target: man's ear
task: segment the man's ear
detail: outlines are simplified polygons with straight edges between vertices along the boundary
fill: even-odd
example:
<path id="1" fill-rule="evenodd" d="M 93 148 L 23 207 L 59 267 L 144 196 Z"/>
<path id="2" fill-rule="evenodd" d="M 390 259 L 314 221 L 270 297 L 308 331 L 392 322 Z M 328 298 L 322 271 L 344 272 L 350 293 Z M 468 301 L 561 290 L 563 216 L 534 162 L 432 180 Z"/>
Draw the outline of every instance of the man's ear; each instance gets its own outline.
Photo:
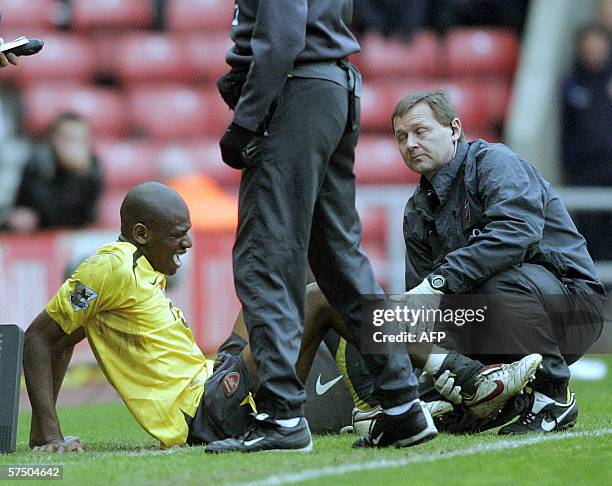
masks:
<path id="1" fill-rule="evenodd" d="M 133 239 L 140 245 L 145 245 L 148 241 L 148 229 L 143 223 L 138 223 L 133 226 L 132 233 Z"/>
<path id="2" fill-rule="evenodd" d="M 458 141 L 460 137 L 462 132 L 462 128 L 460 119 L 457 117 L 451 121 L 451 125 L 452 134 L 451 138 L 453 142 L 454 142 Z"/>

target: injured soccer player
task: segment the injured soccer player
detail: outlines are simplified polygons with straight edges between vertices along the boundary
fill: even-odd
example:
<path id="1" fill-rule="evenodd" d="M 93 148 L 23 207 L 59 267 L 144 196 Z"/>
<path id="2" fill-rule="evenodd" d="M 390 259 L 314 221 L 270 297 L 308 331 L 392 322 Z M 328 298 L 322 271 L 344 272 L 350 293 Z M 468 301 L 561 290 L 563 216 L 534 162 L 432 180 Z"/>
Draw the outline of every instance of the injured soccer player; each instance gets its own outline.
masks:
<path id="1" fill-rule="evenodd" d="M 181 258 L 191 247 L 189 210 L 179 194 L 163 184 L 150 182 L 135 186 L 126 196 L 121 207 L 121 232 L 118 240 L 103 245 L 67 279 L 26 331 L 23 367 L 32 408 L 32 420 L 29 444 L 34 450 L 46 452 L 84 451 L 84 446 L 79 437 L 63 435 L 56 409 L 57 399 L 75 344 L 86 337 L 101 369 L 138 423 L 165 448 L 187 444 L 191 445 L 238 441 L 251 447 L 249 436 L 250 414 L 258 414 L 253 397 L 258 381 L 242 317 L 238 317 L 233 335 L 221 349 L 216 363 L 206 358 L 195 342 L 186 317 L 165 295 L 166 275 L 174 275 L 182 265 Z M 482 364 L 449 354 L 443 359 L 421 359 L 422 366 L 442 383 L 453 401 L 461 402 L 477 415 L 488 416 L 501 406 L 504 400 L 519 391 L 536 369 L 540 358 L 533 355 L 511 365 L 483 370 Z M 308 289 L 308 302 L 303 341 L 296 367 L 300 378 L 305 381 L 320 343 L 330 330 L 347 339 L 349 335 L 343 322 L 313 283 Z M 265 439 L 252 444 L 252 450 L 267 450 Z M 270 427 L 270 444 L 274 444 L 276 427 Z M 500 382 L 504 384 L 501 393 L 490 391 Z M 218 452 L 214 444 L 210 444 L 206 452 Z M 359 344 L 349 340 L 348 348 Z M 453 378 L 441 370 L 453 371 Z"/>

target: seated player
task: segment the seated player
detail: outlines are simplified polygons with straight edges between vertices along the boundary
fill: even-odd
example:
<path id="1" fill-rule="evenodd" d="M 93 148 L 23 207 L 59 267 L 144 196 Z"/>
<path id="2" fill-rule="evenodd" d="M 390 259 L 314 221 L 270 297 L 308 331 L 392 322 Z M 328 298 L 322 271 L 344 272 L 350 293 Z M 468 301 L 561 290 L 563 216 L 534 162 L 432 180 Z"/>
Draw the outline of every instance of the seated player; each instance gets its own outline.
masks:
<path id="1" fill-rule="evenodd" d="M 121 207 L 121 234 L 118 241 L 104 245 L 77 268 L 27 330 L 24 353 L 24 370 L 28 392 L 32 406 L 31 447 L 48 452 L 79 451 L 84 448 L 78 437 L 63 437 L 55 405 L 75 343 L 86 337 L 103 372 L 141 426 L 165 448 L 185 444 L 206 444 L 217 440 L 242 436 L 247 442 L 248 412 L 257 410 L 250 394 L 257 386 L 257 377 L 249 346 L 242 346 L 239 353 L 222 355 L 215 369 L 213 361 L 206 359 L 196 344 L 183 314 L 165 295 L 165 275 L 173 275 L 181 265 L 181 257 L 192 245 L 188 232 L 191 226 L 188 207 L 175 191 L 160 183 L 144 183 L 133 188 L 126 196 Z M 305 380 L 321 340 L 331 325 L 341 335 L 345 335 L 343 321 L 336 319 L 322 319 L 319 311 L 330 307 L 313 286 L 310 292 L 310 313 L 297 366 L 300 378 Z M 526 367 L 514 366 L 498 369 L 498 379 L 520 377 L 520 389 L 540 361 L 532 359 Z M 492 375 L 473 370 L 471 374 L 478 393 L 491 405 L 489 385 Z M 266 442 L 258 441 L 256 450 L 266 449 Z M 479 400 L 471 404 L 476 408 L 483 402 Z M 270 427 L 271 435 L 278 428 Z"/>
<path id="2" fill-rule="evenodd" d="M 515 397 L 535 375 L 542 358 L 539 354 L 528 355 L 513 363 L 487 365 L 453 351 L 448 351 L 434 344 L 429 346 L 418 346 L 410 349 L 410 357 L 415 366 L 423 371 L 420 387 L 421 398 L 438 425 L 447 431 L 474 432 L 486 429 L 485 424 L 496 424 L 493 420 L 509 399 Z M 349 342 L 343 337 L 349 335 L 340 316 L 330 305 L 316 283 L 310 283 L 307 288 L 304 334 L 296 368 L 300 379 L 305 382 L 311 369 L 317 372 L 320 365 L 316 360 L 319 344 L 323 341 L 336 362 L 345 384 L 352 395 L 354 406 L 351 427 L 343 428 L 365 436 L 373 419 L 380 413 L 380 407 L 372 398 L 373 380 L 355 345 Z M 219 348 L 216 362 L 221 363 L 227 358 L 238 356 L 247 346 L 248 337 L 241 312 L 237 318 L 231 335 Z M 307 399 L 307 418 L 311 420 L 328 406 L 322 398 L 310 393 Z M 423 380 L 428 374 L 433 380 Z"/>

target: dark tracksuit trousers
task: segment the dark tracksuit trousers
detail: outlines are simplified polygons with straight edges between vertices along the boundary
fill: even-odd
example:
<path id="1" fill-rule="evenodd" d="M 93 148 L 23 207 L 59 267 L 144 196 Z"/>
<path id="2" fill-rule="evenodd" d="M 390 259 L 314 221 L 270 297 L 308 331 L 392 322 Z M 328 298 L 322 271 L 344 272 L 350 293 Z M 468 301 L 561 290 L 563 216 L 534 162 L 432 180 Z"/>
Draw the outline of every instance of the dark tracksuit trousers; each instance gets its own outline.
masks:
<path id="1" fill-rule="evenodd" d="M 345 86 L 326 79 L 290 77 L 282 90 L 265 132 L 248 146 L 248 168 L 243 170 L 240 188 L 239 223 L 233 257 L 236 290 L 242 303 L 260 383 L 255 399 L 259 410 L 279 419 L 301 416 L 306 392 L 295 371 L 303 327 L 308 262 L 320 287 L 329 301 L 346 321 L 359 347 L 360 329 L 360 295 L 383 293 L 376 282 L 369 262 L 360 245 L 361 228 L 355 205 L 354 151 L 359 131 L 359 99 L 351 103 L 351 82 Z M 386 408 L 417 398 L 417 383 L 407 354 L 363 356 L 375 383 L 374 395 Z M 329 69 L 343 69 L 349 81 L 349 69 L 334 65 Z"/>

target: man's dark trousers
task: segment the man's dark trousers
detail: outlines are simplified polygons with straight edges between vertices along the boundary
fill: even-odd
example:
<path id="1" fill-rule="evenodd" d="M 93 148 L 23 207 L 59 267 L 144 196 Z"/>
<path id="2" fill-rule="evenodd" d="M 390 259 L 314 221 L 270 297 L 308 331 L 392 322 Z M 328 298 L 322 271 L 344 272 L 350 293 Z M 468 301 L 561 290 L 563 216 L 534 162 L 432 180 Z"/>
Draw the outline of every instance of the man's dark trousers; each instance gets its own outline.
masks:
<path id="1" fill-rule="evenodd" d="M 313 78 L 290 77 L 285 84 L 265 133 L 248 147 L 249 167 L 243 171 L 240 188 L 239 223 L 233 257 L 236 291 L 242 303 L 251 346 L 258 371 L 260 386 L 255 398 L 259 410 L 279 419 L 300 416 L 305 398 L 304 386 L 297 377 L 295 369 L 303 328 L 307 267 L 309 262 L 323 293 L 346 321 L 358 347 L 360 335 L 360 295 L 365 294 L 383 294 L 373 275 L 370 264 L 359 243 L 361 230 L 355 204 L 354 150 L 358 137 L 359 99 L 350 107 L 350 92 L 347 87 L 328 80 Z M 375 396 L 386 408 L 417 398 L 417 383 L 407 354 L 363 356 L 376 381 Z M 351 113 L 355 123 L 350 123 Z"/>
<path id="2" fill-rule="evenodd" d="M 456 329 L 458 341 L 452 348 L 487 363 L 509 362 L 531 353 L 543 354 L 542 368 L 537 373 L 531 387 L 551 397 L 563 393 L 571 375 L 568 366 L 584 355 L 601 334 L 603 326 L 603 296 L 595 293 L 580 281 L 561 277 L 539 264 L 527 263 L 511 267 L 494 275 L 472 292 L 483 298 L 487 308 L 485 325 L 475 324 Z"/>

